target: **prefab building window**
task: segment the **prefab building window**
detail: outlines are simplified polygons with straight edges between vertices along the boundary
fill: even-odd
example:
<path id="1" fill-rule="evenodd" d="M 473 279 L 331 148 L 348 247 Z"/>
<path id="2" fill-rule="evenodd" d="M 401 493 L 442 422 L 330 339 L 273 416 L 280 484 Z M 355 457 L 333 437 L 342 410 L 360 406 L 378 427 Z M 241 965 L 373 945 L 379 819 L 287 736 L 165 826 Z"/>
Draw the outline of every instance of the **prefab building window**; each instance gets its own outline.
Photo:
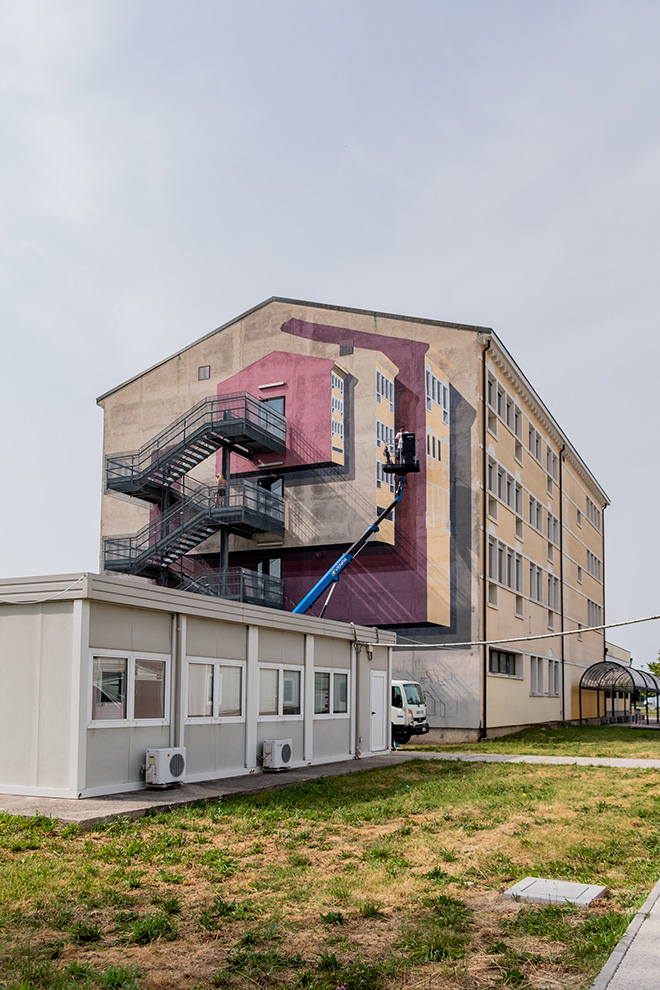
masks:
<path id="1" fill-rule="evenodd" d="M 259 717 L 264 718 L 302 718 L 302 671 L 278 666 L 262 665 L 259 671 Z"/>
<path id="2" fill-rule="evenodd" d="M 127 683 L 127 658 L 99 657 L 94 657 L 93 684 L 92 720 L 126 719 Z"/>
<path id="3" fill-rule="evenodd" d="M 315 671 L 315 684 L 314 697 L 315 701 L 314 714 L 320 716 L 348 715 L 348 673 L 336 671 Z"/>
<path id="4" fill-rule="evenodd" d="M 191 659 L 188 664 L 187 703 L 187 718 L 192 719 L 242 719 L 244 711 L 243 690 L 243 664 L 222 661 L 205 662 Z"/>
<path id="5" fill-rule="evenodd" d="M 135 659 L 135 681 L 134 714 L 135 719 L 143 719 L 164 718 L 165 665 L 164 661 Z"/>
<path id="6" fill-rule="evenodd" d="M 158 722 L 166 721 L 169 685 L 168 680 L 168 662 L 166 657 L 131 653 L 117 656 L 109 652 L 92 656 L 92 680 L 91 721 L 107 724 L 143 721 Z"/>
<path id="7" fill-rule="evenodd" d="M 213 717 L 214 671 L 214 664 L 190 663 L 188 667 L 188 707 L 187 711 L 188 717 Z"/>

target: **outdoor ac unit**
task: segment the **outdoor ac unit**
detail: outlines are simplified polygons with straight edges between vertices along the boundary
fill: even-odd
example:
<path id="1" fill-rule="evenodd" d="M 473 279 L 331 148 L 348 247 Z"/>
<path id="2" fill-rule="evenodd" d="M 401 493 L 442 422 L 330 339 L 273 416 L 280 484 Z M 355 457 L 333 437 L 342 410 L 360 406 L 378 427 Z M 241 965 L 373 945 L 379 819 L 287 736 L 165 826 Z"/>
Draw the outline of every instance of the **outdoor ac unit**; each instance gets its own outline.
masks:
<path id="1" fill-rule="evenodd" d="M 148 749 L 146 753 L 146 764 L 144 768 L 144 778 L 147 786 L 158 787 L 164 787 L 171 784 L 184 782 L 186 765 L 186 748 L 178 748 L 168 748 Z"/>
<path id="2" fill-rule="evenodd" d="M 263 769 L 268 770 L 284 770 L 290 768 L 292 756 L 292 739 L 266 739 L 263 741 L 262 762 Z"/>

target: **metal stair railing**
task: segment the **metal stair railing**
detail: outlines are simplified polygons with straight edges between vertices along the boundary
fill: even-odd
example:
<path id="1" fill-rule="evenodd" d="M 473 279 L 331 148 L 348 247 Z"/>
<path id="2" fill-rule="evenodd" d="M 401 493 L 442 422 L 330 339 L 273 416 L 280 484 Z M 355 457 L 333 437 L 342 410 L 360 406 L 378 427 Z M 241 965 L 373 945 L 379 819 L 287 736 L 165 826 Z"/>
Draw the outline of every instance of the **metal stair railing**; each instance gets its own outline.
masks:
<path id="1" fill-rule="evenodd" d="M 219 572 L 205 571 L 195 577 L 187 577 L 183 581 L 179 589 L 244 603 L 282 609 L 283 605 L 283 581 L 270 575 L 263 574 L 240 567 L 232 567 Z"/>
<path id="2" fill-rule="evenodd" d="M 106 484 L 109 489 L 146 497 L 149 485 L 156 489 L 171 485 L 224 444 L 240 453 L 276 452 L 283 453 L 286 448 L 286 421 L 284 416 L 248 393 L 244 392 L 229 395 L 206 397 L 136 451 L 106 456 Z"/>
<path id="3" fill-rule="evenodd" d="M 225 528 L 240 535 L 249 535 L 255 531 L 283 534 L 284 530 L 284 502 L 283 498 L 247 480 L 232 482 L 220 492 L 215 486 L 209 486 L 187 479 L 186 495 L 166 512 L 151 521 L 134 535 L 105 538 L 103 544 L 105 569 L 134 574 L 168 565 L 220 529 Z"/>

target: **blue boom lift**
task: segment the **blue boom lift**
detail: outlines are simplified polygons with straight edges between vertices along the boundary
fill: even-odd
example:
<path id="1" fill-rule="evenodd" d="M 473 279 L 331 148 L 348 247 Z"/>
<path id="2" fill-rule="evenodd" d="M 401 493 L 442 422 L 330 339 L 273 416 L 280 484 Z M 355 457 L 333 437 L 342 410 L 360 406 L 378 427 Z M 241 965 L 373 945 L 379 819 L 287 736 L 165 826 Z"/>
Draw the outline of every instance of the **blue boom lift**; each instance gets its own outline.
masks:
<path id="1" fill-rule="evenodd" d="M 419 462 L 416 458 L 416 441 L 415 434 L 403 432 L 400 437 L 395 461 L 392 460 L 387 447 L 386 452 L 387 463 L 383 465 L 383 473 L 393 475 L 398 478 L 396 494 L 392 502 L 380 512 L 373 524 L 369 526 L 358 540 L 345 552 L 338 559 L 303 599 L 292 609 L 293 613 L 304 614 L 313 606 L 326 589 L 330 589 L 319 616 L 322 617 L 342 572 L 364 547 L 374 532 L 378 532 L 380 524 L 402 499 L 406 483 L 406 474 L 420 471 Z"/>

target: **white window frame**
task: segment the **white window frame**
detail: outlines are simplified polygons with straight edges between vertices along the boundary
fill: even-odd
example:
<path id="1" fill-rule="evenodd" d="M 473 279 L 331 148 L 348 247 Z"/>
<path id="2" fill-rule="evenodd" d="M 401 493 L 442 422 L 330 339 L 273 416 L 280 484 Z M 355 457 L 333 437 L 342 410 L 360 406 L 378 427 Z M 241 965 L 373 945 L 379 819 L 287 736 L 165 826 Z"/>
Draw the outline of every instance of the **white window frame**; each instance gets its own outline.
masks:
<path id="1" fill-rule="evenodd" d="M 302 721 L 304 717 L 304 677 L 305 673 L 304 666 L 292 663 L 276 664 L 259 662 L 258 666 L 259 674 L 259 692 L 261 671 L 262 669 L 278 670 L 278 713 L 274 715 L 264 715 L 258 714 L 257 719 L 260 722 Z M 300 714 L 283 715 L 283 697 L 284 671 L 291 671 L 299 674 L 300 680 Z"/>
<path id="2" fill-rule="evenodd" d="M 313 718 L 316 720 L 343 720 L 350 719 L 351 705 L 351 685 L 350 670 L 342 668 L 318 667 L 314 667 L 313 674 L 330 674 L 330 688 L 329 705 L 330 711 L 327 713 L 321 713 L 313 712 Z M 335 685 L 335 675 L 344 675 L 347 679 L 347 708 L 346 712 L 335 712 L 334 707 Z"/>
<path id="3" fill-rule="evenodd" d="M 89 652 L 89 675 L 90 689 L 88 693 L 88 713 L 87 724 L 89 728 L 116 728 L 136 726 L 158 726 L 169 725 L 171 665 L 171 656 L 167 654 L 146 652 L 104 649 L 94 649 Z M 95 658 L 105 658 L 126 660 L 126 717 L 119 719 L 93 719 L 94 663 Z M 163 718 L 135 719 L 134 714 L 135 692 L 135 660 L 164 661 L 165 681 L 164 685 Z"/>
<path id="4" fill-rule="evenodd" d="M 184 711 L 188 712 L 188 701 L 189 671 L 192 664 L 214 666 L 213 677 L 213 694 L 212 711 L 217 713 L 219 704 L 219 688 L 220 680 L 218 676 L 218 668 L 227 667 L 241 668 L 241 714 L 237 716 L 230 716 L 213 714 L 209 716 L 185 716 L 184 723 L 206 725 L 222 723 L 245 723 L 246 699 L 246 661 L 194 656 L 187 656 L 186 661 Z"/>

